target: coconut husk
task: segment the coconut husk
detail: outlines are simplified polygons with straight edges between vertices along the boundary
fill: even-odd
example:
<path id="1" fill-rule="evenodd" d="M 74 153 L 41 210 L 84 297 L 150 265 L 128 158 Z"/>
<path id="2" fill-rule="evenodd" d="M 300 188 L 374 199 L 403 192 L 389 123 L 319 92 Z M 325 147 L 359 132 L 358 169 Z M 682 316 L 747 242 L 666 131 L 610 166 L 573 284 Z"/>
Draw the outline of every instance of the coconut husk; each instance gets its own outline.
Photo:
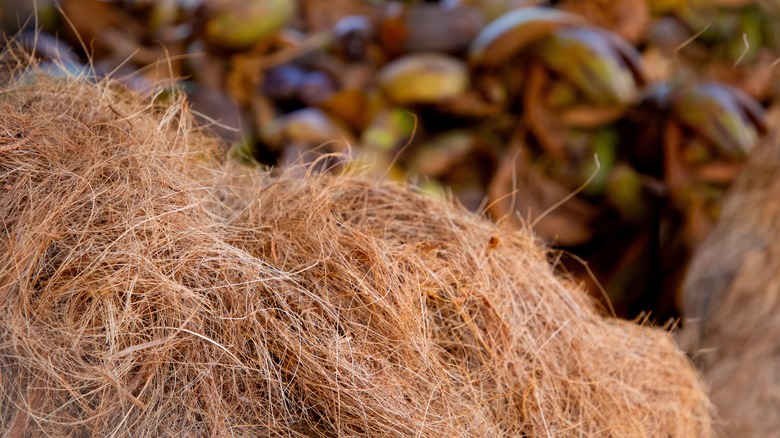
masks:
<path id="1" fill-rule="evenodd" d="M 683 311 L 686 327 L 681 336 L 681 343 L 689 350 L 711 387 L 711 396 L 721 419 L 723 436 L 765 437 L 777 436 L 780 426 L 780 375 L 777 370 L 780 359 L 780 277 L 780 168 L 780 137 L 777 132 L 765 139 L 754 149 L 745 169 L 737 179 L 724 203 L 718 224 L 694 257 L 684 284 L 683 297 Z"/>
<path id="2" fill-rule="evenodd" d="M 96 84 L 77 78 L 53 79 L 34 72 L 18 73 L 0 91 L 0 430 L 5 436 L 570 436 L 707 436 L 711 428 L 711 408 L 698 374 L 667 332 L 601 317 L 588 297 L 571 283 L 555 277 L 546 255 L 529 232 L 505 229 L 450 203 L 428 198 L 412 188 L 345 175 L 257 174 L 219 162 L 213 143 L 192 127 L 185 102 L 164 103 L 130 94 L 105 81 Z"/>

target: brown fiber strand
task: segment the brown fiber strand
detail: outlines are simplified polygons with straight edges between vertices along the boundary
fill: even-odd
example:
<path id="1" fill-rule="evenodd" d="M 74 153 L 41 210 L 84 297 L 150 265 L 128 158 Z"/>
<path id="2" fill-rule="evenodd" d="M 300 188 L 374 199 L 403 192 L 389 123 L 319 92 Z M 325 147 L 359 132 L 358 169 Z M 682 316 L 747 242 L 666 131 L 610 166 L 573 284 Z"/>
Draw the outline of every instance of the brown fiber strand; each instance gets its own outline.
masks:
<path id="1" fill-rule="evenodd" d="M 554 276 L 542 250 L 530 234 L 497 226 L 454 205 L 429 198 L 408 187 L 346 175 L 254 174 L 247 169 L 219 162 L 214 143 L 194 130 L 184 102 L 164 104 L 128 93 L 111 83 L 48 77 L 32 67 L 15 71 L 0 93 L 0 435 L 27 436 L 641 436 L 707 436 L 711 429 L 711 409 L 699 376 L 668 333 L 598 316 L 591 301 L 575 285 Z"/>

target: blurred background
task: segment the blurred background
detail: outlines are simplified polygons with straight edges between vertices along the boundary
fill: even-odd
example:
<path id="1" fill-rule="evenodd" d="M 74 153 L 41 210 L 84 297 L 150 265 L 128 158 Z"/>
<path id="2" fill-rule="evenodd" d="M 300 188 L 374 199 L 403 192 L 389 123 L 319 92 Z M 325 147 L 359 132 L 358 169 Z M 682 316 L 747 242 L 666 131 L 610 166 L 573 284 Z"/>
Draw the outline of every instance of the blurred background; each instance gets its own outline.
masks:
<path id="1" fill-rule="evenodd" d="M 513 0 L 370 1 L 348 0 L 59 0 L 0 0 L 1 31 L 35 56 L 54 74 L 76 73 L 117 79 L 129 88 L 165 99 L 185 92 L 200 123 L 225 141 L 225 152 L 248 163 L 281 168 L 315 161 L 323 172 L 355 167 L 378 176 L 413 182 L 432 196 L 453 198 L 471 210 L 512 227 L 532 228 L 551 250 L 550 257 L 561 274 L 574 277 L 615 316 L 664 324 L 679 317 L 679 286 L 692 252 L 710 232 L 724 195 L 756 140 L 765 133 L 768 119 L 776 118 L 780 53 L 780 0 L 575 0 L 551 1 Z"/>

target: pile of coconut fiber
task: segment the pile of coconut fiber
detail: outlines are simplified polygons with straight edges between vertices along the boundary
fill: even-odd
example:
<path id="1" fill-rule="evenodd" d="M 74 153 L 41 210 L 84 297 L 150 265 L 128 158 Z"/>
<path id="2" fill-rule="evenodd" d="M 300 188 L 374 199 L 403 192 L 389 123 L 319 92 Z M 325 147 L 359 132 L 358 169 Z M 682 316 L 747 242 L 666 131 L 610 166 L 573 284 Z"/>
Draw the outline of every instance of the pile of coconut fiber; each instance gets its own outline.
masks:
<path id="1" fill-rule="evenodd" d="M 681 338 L 712 387 L 712 399 L 722 418 L 723 435 L 745 437 L 777 437 L 780 432 L 780 297 L 780 171 L 780 131 L 761 141 L 752 152 L 747 167 L 735 182 L 725 203 L 717 226 L 696 254 L 686 279 L 683 297 L 686 327 Z"/>
<path id="2" fill-rule="evenodd" d="M 9 436 L 581 436 L 707 436 L 711 429 L 711 409 L 702 380 L 668 333 L 598 316 L 587 295 L 557 277 L 530 233 L 507 230 L 454 205 L 428 198 L 411 188 L 344 175 L 254 174 L 219 161 L 215 144 L 192 128 L 186 104 L 135 96 L 109 83 L 92 83 L 78 78 L 52 79 L 31 69 L 15 72 L 0 91 L 0 435 Z"/>

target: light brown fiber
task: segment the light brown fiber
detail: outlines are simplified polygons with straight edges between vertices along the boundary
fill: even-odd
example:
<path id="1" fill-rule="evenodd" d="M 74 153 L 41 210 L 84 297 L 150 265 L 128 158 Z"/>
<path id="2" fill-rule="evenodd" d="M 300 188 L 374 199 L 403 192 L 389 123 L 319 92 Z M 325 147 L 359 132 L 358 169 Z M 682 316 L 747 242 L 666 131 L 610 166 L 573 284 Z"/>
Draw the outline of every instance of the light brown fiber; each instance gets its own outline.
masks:
<path id="1" fill-rule="evenodd" d="M 248 169 L 220 162 L 214 143 L 193 129 L 184 102 L 163 105 L 149 97 L 137 97 L 112 84 L 75 78 L 50 78 L 31 67 L 28 73 L 15 72 L 0 90 L 0 436 L 397 436 L 453 437 L 470 436 L 708 436 L 712 414 L 702 380 L 668 333 L 598 316 L 589 298 L 570 283 L 554 277 L 545 252 L 529 233 L 500 227 L 449 203 L 433 200 L 408 187 L 346 175 L 252 174 Z"/>

